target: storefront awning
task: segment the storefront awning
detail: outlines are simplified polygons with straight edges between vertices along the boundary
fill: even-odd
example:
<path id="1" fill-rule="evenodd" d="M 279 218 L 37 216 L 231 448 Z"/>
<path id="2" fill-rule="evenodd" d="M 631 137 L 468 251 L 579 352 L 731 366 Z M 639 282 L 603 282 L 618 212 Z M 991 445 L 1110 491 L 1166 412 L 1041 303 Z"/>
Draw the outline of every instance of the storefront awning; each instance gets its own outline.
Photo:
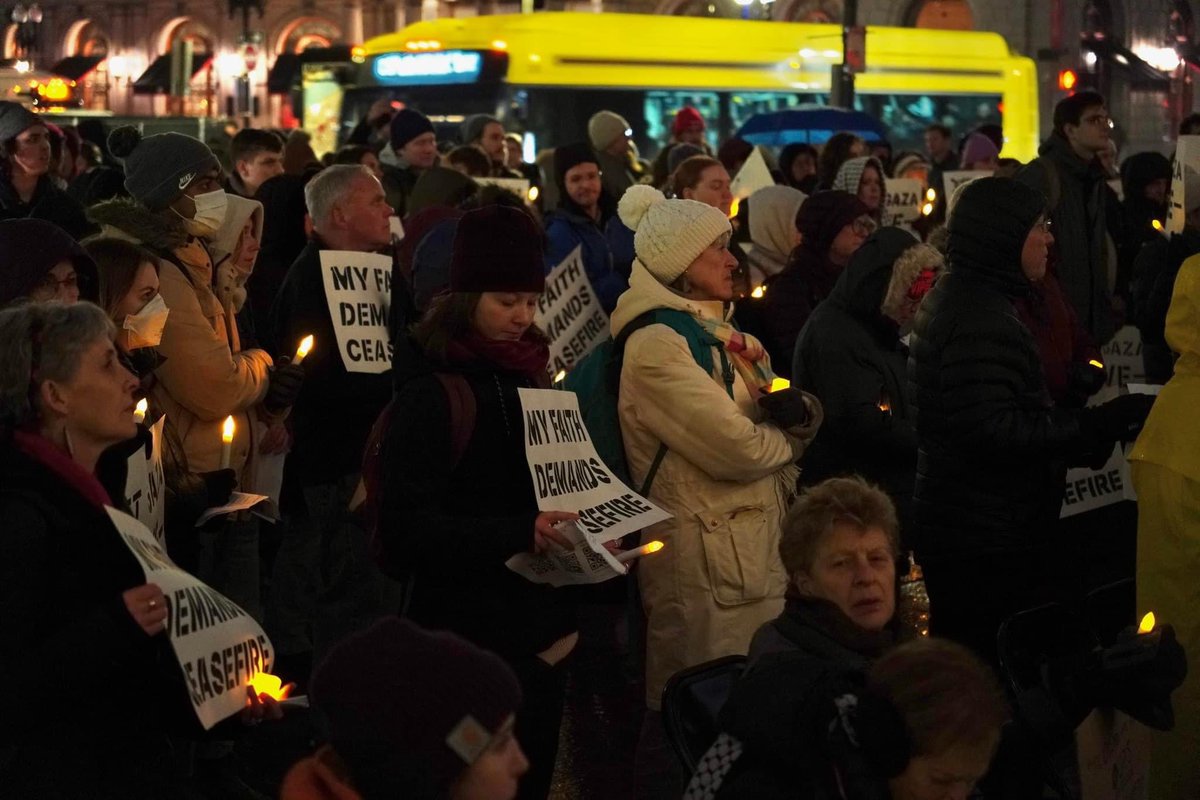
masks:
<path id="1" fill-rule="evenodd" d="M 70 56 L 59 61 L 50 69 L 51 73 L 73 81 L 78 81 L 91 72 L 105 60 L 106 56 Z"/>
<path id="2" fill-rule="evenodd" d="M 304 64 L 317 63 L 342 63 L 351 61 L 351 45 L 335 45 L 327 48 L 309 48 L 300 53 L 280 53 L 268 73 L 267 84 L 269 94 L 286 94 L 299 85 Z"/>
<path id="3" fill-rule="evenodd" d="M 171 81 L 171 54 L 165 54 L 155 59 L 141 76 L 133 83 L 133 90 L 135 94 L 169 94 Z M 205 53 L 197 53 L 192 55 L 192 66 L 191 73 L 193 77 L 207 66 L 212 60 L 211 54 Z"/>
<path id="4" fill-rule="evenodd" d="M 1134 53 L 1117 40 L 1106 38 L 1086 38 L 1081 41 L 1081 50 L 1092 52 L 1099 58 L 1125 72 L 1134 85 L 1146 87 L 1163 88 L 1169 85 L 1169 75 L 1157 69 Z"/>

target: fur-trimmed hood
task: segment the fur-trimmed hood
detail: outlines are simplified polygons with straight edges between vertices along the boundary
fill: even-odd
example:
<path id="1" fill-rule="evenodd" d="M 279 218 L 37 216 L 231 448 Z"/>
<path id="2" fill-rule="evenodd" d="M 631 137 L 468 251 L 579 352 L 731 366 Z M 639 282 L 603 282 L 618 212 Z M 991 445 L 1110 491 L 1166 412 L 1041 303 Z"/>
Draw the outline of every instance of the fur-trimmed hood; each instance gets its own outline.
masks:
<path id="1" fill-rule="evenodd" d="M 189 237 L 183 226 L 183 221 L 168 211 L 156 213 L 129 198 L 116 198 L 95 205 L 87 210 L 88 219 L 101 227 L 104 234 L 134 241 L 160 253 L 171 252 L 187 244 Z"/>

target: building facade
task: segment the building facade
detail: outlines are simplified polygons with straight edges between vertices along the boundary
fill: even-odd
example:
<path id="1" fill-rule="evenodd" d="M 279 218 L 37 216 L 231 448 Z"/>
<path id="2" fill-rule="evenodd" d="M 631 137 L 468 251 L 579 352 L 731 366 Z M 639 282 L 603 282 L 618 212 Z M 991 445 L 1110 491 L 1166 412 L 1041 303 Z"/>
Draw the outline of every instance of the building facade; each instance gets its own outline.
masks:
<path id="1" fill-rule="evenodd" d="M 86 0 L 79 2 L 40 0 L 37 16 L 26 6 L 4 6 L 3 58 L 32 60 L 38 68 L 49 68 L 67 58 L 86 73 L 79 78 L 87 106 L 124 115 L 164 115 L 234 116 L 247 105 L 238 106 L 239 78 L 249 76 L 250 114 L 258 124 L 288 125 L 285 98 L 268 90 L 268 75 L 281 56 L 334 45 L 351 45 L 423 18 L 520 12 L 520 5 L 492 0 L 262 0 L 262 13 L 231 11 L 226 1 L 202 3 L 197 0 Z M 1038 60 L 1043 131 L 1047 133 L 1053 104 L 1071 88 L 1095 87 L 1109 96 L 1119 141 L 1128 149 L 1167 148 L 1180 119 L 1191 111 L 1196 97 L 1192 71 L 1200 68 L 1194 25 L 1195 0 L 859 0 L 858 24 L 990 30 L 1002 34 L 1014 50 Z M 537 0 L 539 9 L 719 16 L 839 23 L 843 16 L 842 0 Z M 170 97 L 162 60 L 177 42 L 188 42 L 196 55 L 189 97 Z"/>

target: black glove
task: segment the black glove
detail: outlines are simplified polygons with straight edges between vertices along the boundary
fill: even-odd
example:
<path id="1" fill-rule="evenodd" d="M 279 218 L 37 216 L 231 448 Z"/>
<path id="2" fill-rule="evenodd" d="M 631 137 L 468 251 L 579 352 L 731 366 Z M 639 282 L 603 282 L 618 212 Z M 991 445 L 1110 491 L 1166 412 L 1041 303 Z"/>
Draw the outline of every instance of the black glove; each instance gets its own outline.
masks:
<path id="1" fill-rule="evenodd" d="M 274 368 L 270 374 L 270 384 L 263 402 L 265 407 L 269 412 L 277 413 L 291 406 L 299 395 L 304 379 L 304 372 L 300 365 L 285 363 Z"/>
<path id="2" fill-rule="evenodd" d="M 802 426 L 808 421 L 809 415 L 808 408 L 804 400 L 804 393 L 799 389 L 791 387 L 762 395 L 758 401 L 759 406 L 765 410 L 769 418 L 781 428 L 786 429 Z"/>
<path id="3" fill-rule="evenodd" d="M 1092 707 L 1116 708 L 1155 730 L 1170 731 L 1174 723 L 1171 695 L 1183 682 L 1187 673 L 1186 654 L 1177 640 L 1172 625 L 1161 625 L 1148 634 L 1136 634 L 1132 628 L 1122 632 L 1116 643 L 1092 655 L 1087 664 L 1075 677 L 1076 691 Z"/>
<path id="4" fill-rule="evenodd" d="M 197 475 L 204 483 L 207 496 L 207 508 L 223 506 L 229 502 L 231 495 L 237 484 L 235 470 L 226 468 Z"/>
<path id="5" fill-rule="evenodd" d="M 1105 385 L 1107 378 L 1106 370 L 1091 363 L 1073 362 L 1068 369 L 1068 394 L 1072 397 L 1084 401 L 1096 393 Z"/>
<path id="6" fill-rule="evenodd" d="M 1099 406 L 1083 409 L 1081 419 L 1081 423 L 1085 431 L 1097 439 L 1108 441 L 1131 441 L 1137 437 L 1141 430 L 1155 400 L 1155 396 L 1139 394 L 1129 394 L 1118 397 Z"/>

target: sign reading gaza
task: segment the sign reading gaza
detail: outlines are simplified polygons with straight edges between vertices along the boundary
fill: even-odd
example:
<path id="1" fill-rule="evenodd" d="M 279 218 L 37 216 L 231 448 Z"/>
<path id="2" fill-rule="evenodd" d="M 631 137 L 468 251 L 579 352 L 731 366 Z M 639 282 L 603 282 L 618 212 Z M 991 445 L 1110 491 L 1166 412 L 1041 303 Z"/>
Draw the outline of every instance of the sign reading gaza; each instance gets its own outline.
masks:
<path id="1" fill-rule="evenodd" d="M 326 298 L 337 341 L 338 350 L 346 371 L 354 373 L 384 373 L 392 367 L 392 345 L 387 326 L 390 306 L 392 260 L 388 256 L 364 252 L 321 250 L 320 255 L 321 269 Z"/>
<path id="2" fill-rule="evenodd" d="M 609 319 L 598 302 L 583 265 L 580 247 L 576 247 L 547 277 L 545 291 L 539 300 L 536 318 L 537 326 L 551 339 L 550 358 L 547 368 L 552 376 L 569 370 L 609 334 Z"/>
<path id="3" fill-rule="evenodd" d="M 195 713 L 206 730 L 243 709 L 247 699 L 245 688 L 257 672 L 270 672 L 273 659 L 272 645 L 259 624 L 237 605 L 173 563 L 148 529 L 136 519 L 114 508 L 106 508 L 117 532 L 142 567 L 147 583 L 157 584 L 163 592 L 167 608 L 166 632 L 181 668 Z"/>

